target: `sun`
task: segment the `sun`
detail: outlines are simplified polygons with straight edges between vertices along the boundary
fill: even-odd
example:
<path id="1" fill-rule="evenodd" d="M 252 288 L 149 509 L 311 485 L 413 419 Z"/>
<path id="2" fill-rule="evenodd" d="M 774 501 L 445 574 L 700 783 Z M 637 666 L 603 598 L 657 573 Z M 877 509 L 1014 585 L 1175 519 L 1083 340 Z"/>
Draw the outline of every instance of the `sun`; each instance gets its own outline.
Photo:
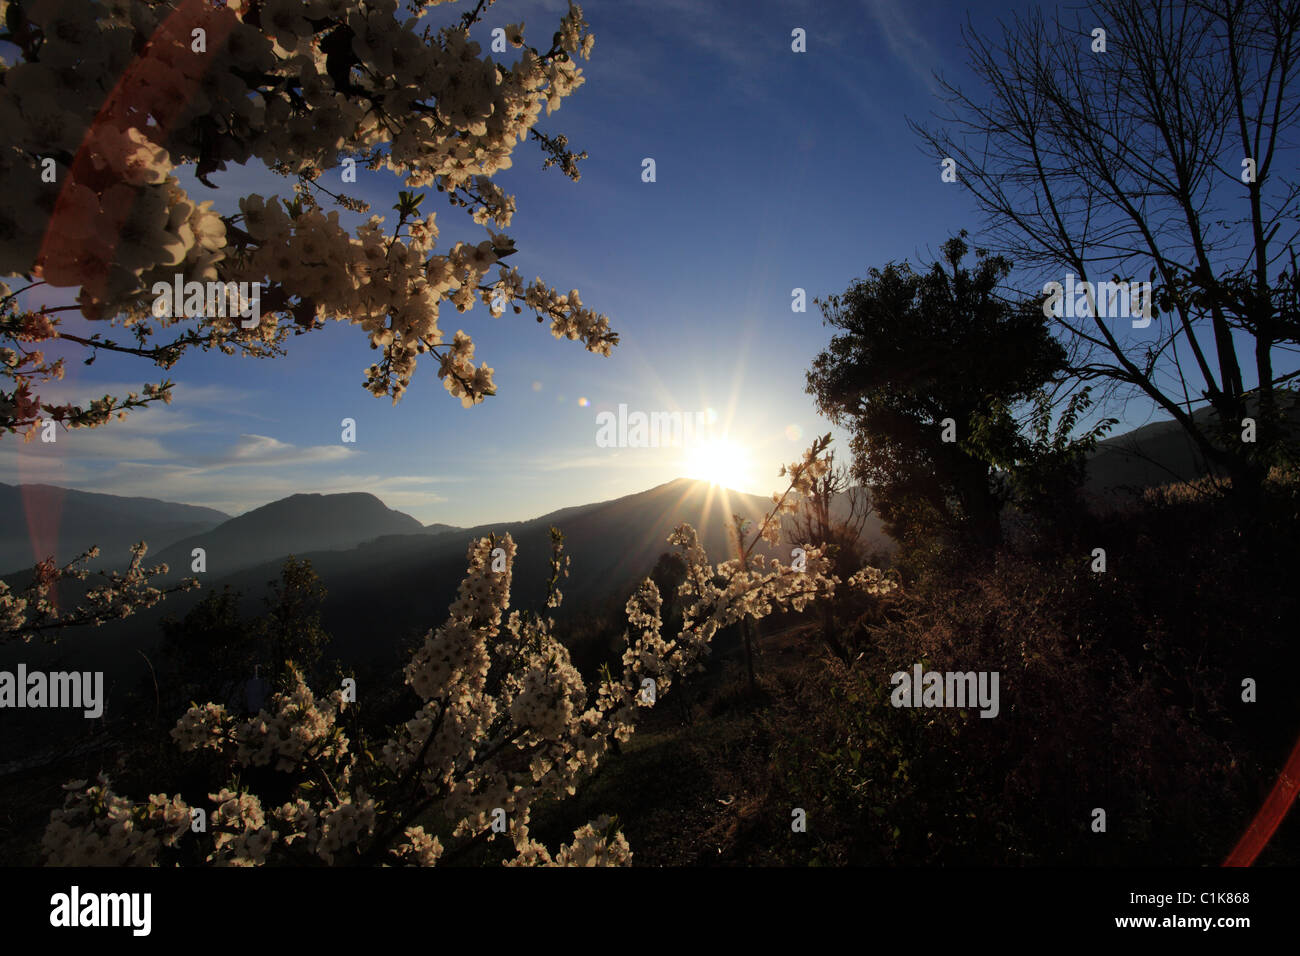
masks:
<path id="1" fill-rule="evenodd" d="M 750 485 L 751 461 L 747 452 L 739 445 L 725 438 L 711 440 L 687 452 L 685 463 L 686 476 L 736 490 L 742 490 Z"/>

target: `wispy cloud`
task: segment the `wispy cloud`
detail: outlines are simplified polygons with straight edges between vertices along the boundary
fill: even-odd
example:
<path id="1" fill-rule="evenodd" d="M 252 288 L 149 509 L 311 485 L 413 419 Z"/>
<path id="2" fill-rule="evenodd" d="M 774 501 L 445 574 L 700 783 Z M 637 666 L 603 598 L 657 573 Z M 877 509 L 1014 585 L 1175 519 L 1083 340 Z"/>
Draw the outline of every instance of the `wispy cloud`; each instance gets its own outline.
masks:
<path id="1" fill-rule="evenodd" d="M 173 389 L 173 402 L 170 406 L 159 403 L 129 412 L 126 420 L 112 423 L 111 430 L 158 434 L 200 427 L 203 420 L 190 414 L 216 408 L 222 413 L 268 421 L 267 416 L 239 408 L 259 396 L 249 388 L 236 388 L 215 384 L 188 384 L 180 382 Z M 124 399 L 130 393 L 141 394 L 143 381 L 89 381 L 68 379 L 40 384 L 39 393 L 43 403 L 85 405 L 106 395 Z"/>
<path id="2" fill-rule="evenodd" d="M 535 459 L 530 464 L 539 471 L 557 471 L 594 468 L 602 469 L 629 468 L 644 468 L 644 462 L 636 462 L 629 458 L 621 458 L 616 454 L 598 454 L 589 456 L 567 457 L 546 457 Z"/>
<path id="3" fill-rule="evenodd" d="M 48 444 L 37 438 L 28 443 L 7 436 L 0 444 L 0 474 L 26 474 L 36 471 L 48 472 L 53 469 L 67 469 L 79 462 L 136 460 L 161 461 L 176 457 L 175 453 L 164 444 L 163 440 L 137 431 L 129 433 L 125 428 L 58 430 L 54 442 Z"/>
<path id="4" fill-rule="evenodd" d="M 393 509 L 406 511 L 427 522 L 429 509 L 446 502 L 447 498 L 429 488 L 430 480 L 418 475 L 385 475 L 363 472 L 323 475 L 304 467 L 285 468 L 276 470 L 196 468 L 168 463 L 125 463 L 110 474 L 97 478 L 92 490 L 103 493 L 127 496 L 144 496 L 211 507 L 233 514 L 242 513 L 296 493 L 321 493 L 369 492 Z M 64 480 L 51 482 L 76 488 L 78 483 Z"/>
<path id="5" fill-rule="evenodd" d="M 773 90 L 761 81 L 763 60 L 788 42 L 788 31 L 783 37 L 774 35 L 752 16 L 728 17 L 725 28 L 720 26 L 716 8 L 691 0 L 633 0 L 620 6 L 620 12 L 630 16 L 606 27 L 601 22 L 600 11 L 593 9 L 589 14 L 598 52 L 604 39 L 608 56 L 611 49 L 618 62 L 618 72 L 609 79 L 626 87 L 648 94 L 663 95 L 670 81 L 675 81 L 679 74 L 670 61 L 663 58 L 662 49 L 689 47 L 702 51 L 721 68 L 723 82 L 733 87 L 749 101 L 770 99 Z M 661 46 L 655 47 L 646 43 L 647 34 L 655 35 Z"/>
<path id="6" fill-rule="evenodd" d="M 169 447 L 166 435 L 140 434 L 141 426 L 129 431 L 130 420 L 98 429 L 80 429 L 58 434 L 56 442 L 47 445 L 38 439 L 28 443 L 6 440 L 0 443 L 0 480 L 16 482 L 88 483 L 98 490 L 124 474 L 138 474 L 147 469 L 161 478 L 181 479 L 192 484 L 201 476 L 236 471 L 245 475 L 261 469 L 283 469 L 290 466 L 314 466 L 345 461 L 359 453 L 343 446 L 297 446 L 263 435 L 242 435 L 233 446 L 215 454 L 192 454 Z"/>
<path id="7" fill-rule="evenodd" d="M 864 5 L 879 29 L 894 56 L 904 63 L 926 86 L 933 95 L 940 92 L 932 72 L 940 57 L 926 36 L 912 23 L 902 3 L 897 0 L 864 0 Z"/>
<path id="8" fill-rule="evenodd" d="M 663 447 L 602 451 L 587 455 L 549 455 L 531 459 L 525 465 L 540 472 L 551 472 L 573 470 L 627 471 L 647 472 L 679 469 L 687 456 L 687 450 L 680 447 Z"/>
<path id="9" fill-rule="evenodd" d="M 342 460 L 358 453 L 342 445 L 298 446 L 284 442 L 269 436 L 245 433 L 214 467 L 261 465 L 283 466 L 293 464 L 309 464 Z"/>
<path id="10" fill-rule="evenodd" d="M 209 416 L 193 414 L 207 407 L 218 406 L 227 412 L 244 394 L 218 384 L 185 387 L 187 401 L 184 408 L 156 405 L 130 412 L 124 420 L 114 420 L 98 428 L 56 429 L 54 442 L 44 443 L 39 437 L 28 443 L 14 436 L 0 441 L 0 473 L 24 481 L 38 480 L 28 475 L 84 475 L 87 463 L 143 461 L 152 462 L 174 461 L 184 464 L 216 466 L 226 460 L 254 464 L 264 461 L 273 465 L 288 460 L 333 460 L 319 451 L 290 456 L 290 447 L 264 436 L 246 435 L 224 455 L 195 458 L 177 442 L 196 433 L 215 431 Z M 42 389 L 42 401 L 83 405 L 106 394 L 122 397 L 140 388 L 138 384 L 111 381 L 95 382 L 52 382 Z"/>

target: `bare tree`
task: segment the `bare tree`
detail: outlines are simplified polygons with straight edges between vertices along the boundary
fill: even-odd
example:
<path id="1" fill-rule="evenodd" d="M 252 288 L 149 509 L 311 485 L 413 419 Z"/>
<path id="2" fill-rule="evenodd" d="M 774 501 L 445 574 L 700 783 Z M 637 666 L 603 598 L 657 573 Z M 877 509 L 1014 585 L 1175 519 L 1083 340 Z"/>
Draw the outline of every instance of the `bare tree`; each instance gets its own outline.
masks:
<path id="1" fill-rule="evenodd" d="M 800 509 L 791 517 L 792 540 L 819 546 L 825 544 L 833 548 L 830 555 L 834 572 L 842 580 L 846 580 L 861 567 L 865 559 L 863 537 L 866 522 L 875 511 L 869 490 L 855 481 L 850 467 L 834 462 L 834 452 L 826 455 L 830 467 L 824 474 L 812 481 L 810 493 L 803 499 Z M 818 609 L 821 619 L 821 640 L 830 651 L 846 662 L 851 656 L 850 649 L 842 639 L 831 601 L 824 601 Z"/>
<path id="2" fill-rule="evenodd" d="M 991 96 L 982 102 L 939 77 L 949 109 L 938 129 L 912 124 L 938 158 L 954 159 L 958 180 L 973 193 L 989 220 L 991 245 L 1040 279 L 1060 280 L 1067 268 L 1083 282 L 1151 281 L 1156 313 L 1149 325 L 1106 317 L 1107 309 L 1059 310 L 1058 332 L 1071 351 L 1073 373 L 1081 382 L 1100 382 L 1109 398 L 1146 394 L 1184 427 L 1207 460 L 1223 468 L 1240 487 L 1257 488 L 1272 452 L 1285 438 L 1276 387 L 1300 374 L 1275 372 L 1275 357 L 1300 345 L 1295 314 L 1297 236 L 1300 232 L 1299 134 L 1300 0 L 1095 0 L 1072 23 L 1035 12 L 1014 18 L 992 42 L 965 31 L 972 66 Z M 1257 444 L 1241 442 L 1241 419 L 1258 415 Z M 1217 414 L 1211 427 L 1191 417 L 1196 405 L 1208 402 Z"/>
<path id="3" fill-rule="evenodd" d="M 862 536 L 867 520 L 875 511 L 868 489 L 856 482 L 849 466 L 835 463 L 833 451 L 826 456 L 830 466 L 824 474 L 812 480 L 811 493 L 802 501 L 800 509 L 790 518 L 795 540 L 816 545 L 827 544 L 837 548 L 832 557 L 836 574 L 844 579 L 860 568 L 864 556 L 862 552 Z"/>

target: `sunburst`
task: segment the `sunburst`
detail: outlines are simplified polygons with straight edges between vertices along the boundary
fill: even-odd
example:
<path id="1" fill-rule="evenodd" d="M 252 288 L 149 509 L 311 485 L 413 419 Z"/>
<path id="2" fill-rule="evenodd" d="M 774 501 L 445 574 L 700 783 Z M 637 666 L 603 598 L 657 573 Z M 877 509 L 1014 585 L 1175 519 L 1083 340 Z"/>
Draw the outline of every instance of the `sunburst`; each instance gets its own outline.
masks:
<path id="1" fill-rule="evenodd" d="M 747 451 L 735 442 L 726 438 L 708 439 L 698 446 L 688 450 L 685 462 L 686 476 L 724 487 L 738 490 L 747 488 L 752 482 L 752 462 Z"/>

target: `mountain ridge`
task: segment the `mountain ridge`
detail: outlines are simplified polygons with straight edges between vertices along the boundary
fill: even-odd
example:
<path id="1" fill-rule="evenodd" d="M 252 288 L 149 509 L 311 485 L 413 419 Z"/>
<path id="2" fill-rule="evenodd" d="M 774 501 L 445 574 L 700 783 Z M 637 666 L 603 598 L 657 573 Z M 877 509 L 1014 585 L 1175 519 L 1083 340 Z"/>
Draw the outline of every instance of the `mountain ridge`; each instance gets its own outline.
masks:
<path id="1" fill-rule="evenodd" d="M 216 527 L 176 542 L 158 554 L 157 561 L 168 564 L 175 574 L 188 575 L 194 549 L 202 548 L 211 570 L 230 573 L 263 563 L 270 554 L 279 559 L 298 552 L 346 550 L 386 534 L 425 534 L 426 529 L 417 519 L 389 507 L 373 494 L 366 492 L 333 493 L 301 492 L 279 499 L 232 518 Z"/>
<path id="2" fill-rule="evenodd" d="M 26 518 L 8 522 L 0 533 L 0 575 L 32 568 L 37 562 L 51 556 L 62 565 L 94 545 L 100 547 L 100 557 L 89 564 L 93 568 L 126 565 L 130 546 L 143 538 L 155 552 L 193 534 L 200 533 L 232 518 L 217 509 L 141 496 L 119 496 L 42 483 L 0 484 L 0 513 Z"/>
<path id="3" fill-rule="evenodd" d="M 0 535 L 0 575 L 26 570 L 50 552 L 63 562 L 97 543 L 102 555 L 91 567 L 125 566 L 131 543 L 143 539 L 150 545 L 149 563 L 166 562 L 177 576 L 189 573 L 193 548 L 203 547 L 214 571 L 227 574 L 283 560 L 288 555 L 394 546 L 402 550 L 415 545 L 392 540 L 412 536 L 439 542 L 438 550 L 496 530 L 548 531 L 551 524 L 587 523 L 603 512 L 617 513 L 622 504 L 643 496 L 664 506 L 677 494 L 698 514 L 702 507 L 695 489 L 714 488 L 716 496 L 748 503 L 746 517 L 770 506 L 767 499 L 682 476 L 644 490 L 606 500 L 566 506 L 526 520 L 485 522 L 468 528 L 439 522 L 424 525 L 368 492 L 297 492 L 232 517 L 214 509 L 151 498 L 118 496 L 44 484 L 0 485 L 0 505 L 9 513 L 25 512 L 28 522 Z M 1176 422 L 1164 419 L 1100 441 L 1088 460 L 1084 491 L 1095 500 L 1114 500 L 1132 496 L 1146 486 L 1197 478 L 1207 472 L 1198 450 Z M 635 523 L 642 534 L 648 522 L 663 531 L 659 518 L 643 514 Z M 888 540 L 875 531 L 868 547 L 888 545 Z M 1211 412 L 1202 408 L 1194 416 L 1203 422 Z M 628 522 L 619 519 L 614 524 L 633 531 Z"/>

